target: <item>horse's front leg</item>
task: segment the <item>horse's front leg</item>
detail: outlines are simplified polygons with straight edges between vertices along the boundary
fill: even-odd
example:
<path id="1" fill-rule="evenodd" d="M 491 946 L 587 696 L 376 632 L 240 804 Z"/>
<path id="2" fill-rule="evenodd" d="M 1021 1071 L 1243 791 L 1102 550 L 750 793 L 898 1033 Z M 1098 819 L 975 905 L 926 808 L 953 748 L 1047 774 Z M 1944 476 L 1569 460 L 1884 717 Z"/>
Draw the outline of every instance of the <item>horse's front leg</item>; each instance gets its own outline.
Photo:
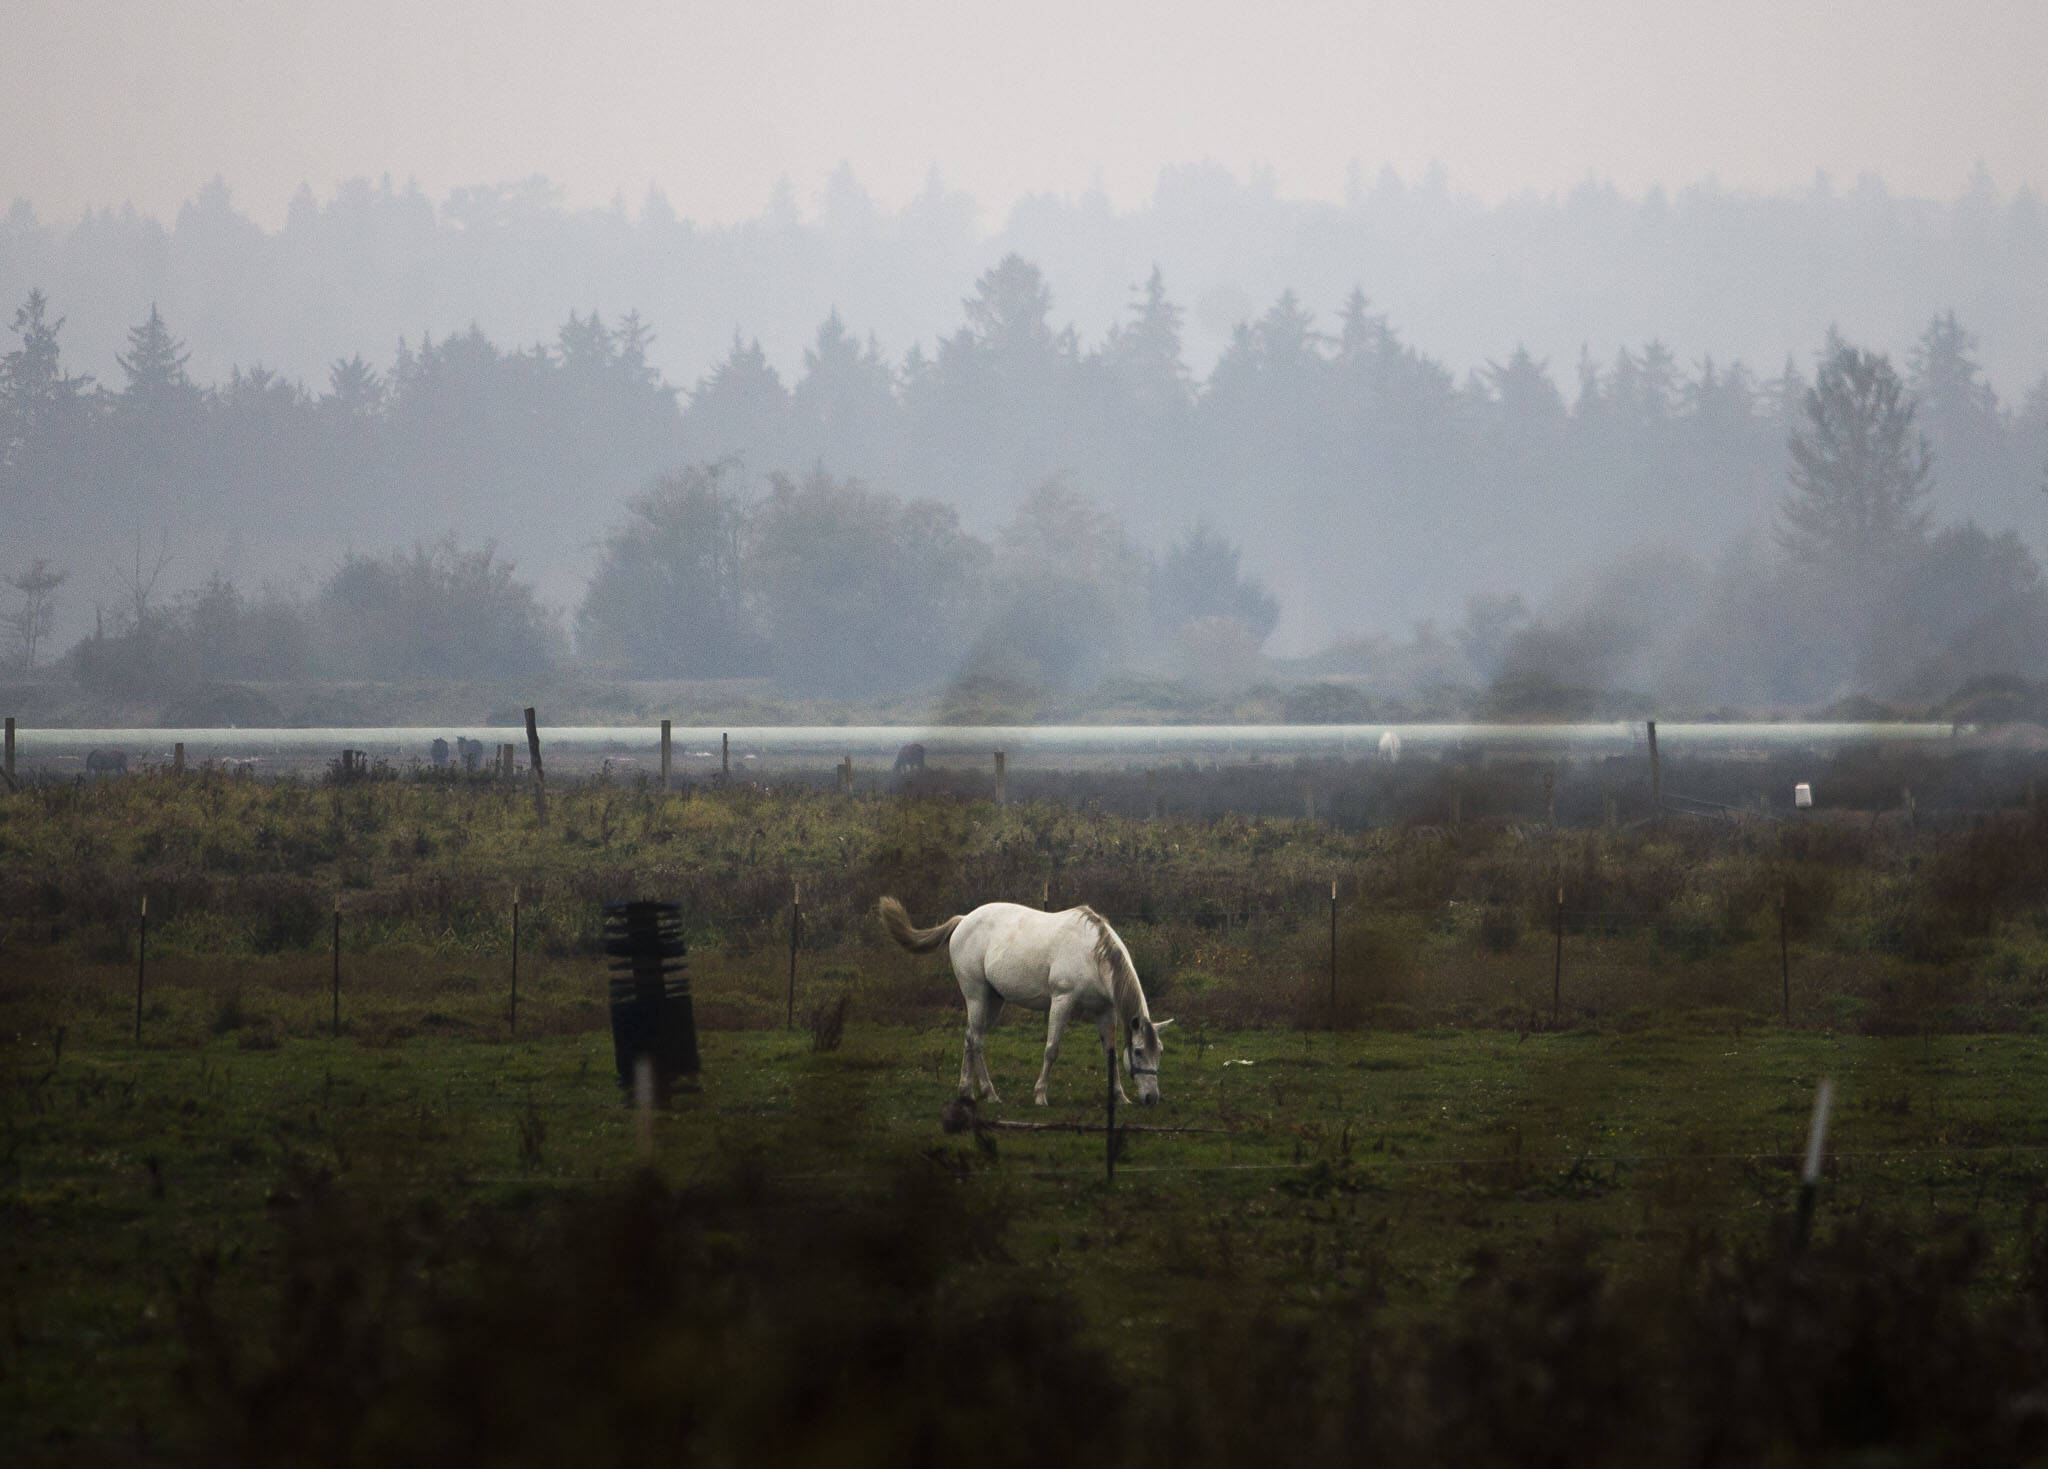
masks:
<path id="1" fill-rule="evenodd" d="M 1116 1062 L 1119 1039 L 1115 1012 L 1113 1009 L 1100 1020 L 1100 1034 L 1105 1055 L 1116 1078 L 1116 1091 L 1120 1104 L 1128 1105 L 1131 1101 L 1123 1086 L 1121 1069 Z"/>
<path id="2" fill-rule="evenodd" d="M 1051 999 L 1048 1012 L 1048 1030 L 1043 1065 L 1034 1090 L 1034 1100 L 1037 1105 L 1047 1105 L 1049 1101 L 1049 1077 L 1051 1067 L 1058 1054 L 1061 1037 L 1069 1019 L 1074 1002 L 1073 994 L 1058 994 Z"/>

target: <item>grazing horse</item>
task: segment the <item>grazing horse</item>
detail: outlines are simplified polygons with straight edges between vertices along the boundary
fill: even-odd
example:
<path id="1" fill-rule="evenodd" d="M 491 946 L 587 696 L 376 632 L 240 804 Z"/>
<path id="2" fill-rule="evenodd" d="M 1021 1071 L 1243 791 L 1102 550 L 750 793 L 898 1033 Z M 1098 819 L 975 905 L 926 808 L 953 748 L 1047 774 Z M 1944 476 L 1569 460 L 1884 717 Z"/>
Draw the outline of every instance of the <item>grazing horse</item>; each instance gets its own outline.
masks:
<path id="1" fill-rule="evenodd" d="M 1171 1020 L 1154 1021 L 1127 949 L 1106 920 L 1086 905 L 1055 914 L 1012 903 L 988 903 L 927 929 L 913 928 L 901 903 L 887 896 L 878 904 L 883 925 L 898 945 L 919 954 L 945 945 L 966 1006 L 966 1032 L 959 1086 L 961 1096 L 972 1095 L 976 1078 L 989 1101 L 1000 1101 L 985 1064 L 984 1035 L 1007 1001 L 1049 1014 L 1043 1064 L 1033 1092 L 1036 1104 L 1048 1103 L 1049 1072 L 1070 1018 L 1097 1020 L 1106 1056 L 1120 1055 L 1146 1106 L 1159 1101 L 1158 1073 L 1163 1049 L 1159 1033 Z M 1117 1095 L 1128 1102 L 1119 1078 Z"/>
<path id="2" fill-rule="evenodd" d="M 894 762 L 893 773 L 899 775 L 914 770 L 921 773 L 925 770 L 926 748 L 920 743 L 912 742 L 900 747 Z"/>
<path id="3" fill-rule="evenodd" d="M 90 751 L 86 759 L 86 769 L 98 776 L 127 773 L 127 756 L 123 750 L 96 750 Z"/>

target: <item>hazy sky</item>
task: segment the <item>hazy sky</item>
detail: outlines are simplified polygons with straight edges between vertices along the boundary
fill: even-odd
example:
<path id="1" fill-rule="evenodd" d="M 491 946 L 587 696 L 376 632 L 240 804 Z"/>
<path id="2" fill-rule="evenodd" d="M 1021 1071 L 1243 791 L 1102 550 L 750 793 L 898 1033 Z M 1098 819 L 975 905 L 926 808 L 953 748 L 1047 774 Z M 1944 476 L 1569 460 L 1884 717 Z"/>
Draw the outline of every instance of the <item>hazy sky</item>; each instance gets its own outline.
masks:
<path id="1" fill-rule="evenodd" d="M 2003 188 L 2048 185 L 2048 128 L 2038 99 L 2048 51 L 2048 4 L 2037 0 L 1643 0 L 1512 4 L 1441 0 L 1362 4 L 1107 0 L 674 3 L 520 3 L 516 0 L 329 0 L 320 4 L 211 0 L 0 0 L 0 200 L 26 197 L 46 220 L 125 200 L 164 218 L 217 172 L 259 222 L 274 226 L 302 182 L 324 196 L 344 177 L 390 173 L 438 197 L 453 187 L 546 174 L 577 204 L 663 188 L 678 213 L 704 221 L 756 215 L 785 175 L 806 205 L 842 159 L 880 202 L 893 207 L 920 189 L 929 168 L 978 197 L 993 225 L 1021 193 L 1102 190 L 1120 207 L 1148 198 L 1161 165 L 1213 159 L 1239 172 L 1268 165 L 1287 195 L 1341 198 L 1348 163 L 1416 175 L 1440 162 L 1454 188 L 1484 197 L 1567 188 L 1593 172 L 1630 191 L 1715 177 L 1726 187 L 1771 190 L 1803 186 L 1823 167 L 1842 184 L 1875 169 L 1895 192 L 1951 198 L 1980 159 Z"/>

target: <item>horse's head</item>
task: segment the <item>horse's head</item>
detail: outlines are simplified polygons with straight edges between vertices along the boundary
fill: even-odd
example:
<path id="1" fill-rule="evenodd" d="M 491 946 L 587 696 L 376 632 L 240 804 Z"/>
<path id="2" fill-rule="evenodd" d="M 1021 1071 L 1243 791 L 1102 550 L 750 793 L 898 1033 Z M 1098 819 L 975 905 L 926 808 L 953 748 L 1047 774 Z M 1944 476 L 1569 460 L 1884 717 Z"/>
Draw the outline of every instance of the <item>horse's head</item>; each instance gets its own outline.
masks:
<path id="1" fill-rule="evenodd" d="M 1133 1015 L 1130 1021 L 1125 1053 L 1125 1065 L 1138 1085 L 1140 1103 L 1147 1106 L 1156 1105 L 1160 1099 L 1158 1076 L 1163 1050 L 1163 1044 L 1159 1032 L 1174 1022 L 1170 1019 L 1155 1022 L 1142 1015 Z"/>

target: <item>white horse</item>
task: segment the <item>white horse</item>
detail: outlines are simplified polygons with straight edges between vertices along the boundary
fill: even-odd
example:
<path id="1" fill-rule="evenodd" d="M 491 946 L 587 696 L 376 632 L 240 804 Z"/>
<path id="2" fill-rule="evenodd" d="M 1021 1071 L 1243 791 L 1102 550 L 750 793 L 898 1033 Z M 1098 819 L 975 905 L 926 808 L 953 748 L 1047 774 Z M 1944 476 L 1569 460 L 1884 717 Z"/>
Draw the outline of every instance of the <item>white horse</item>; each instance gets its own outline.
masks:
<path id="1" fill-rule="evenodd" d="M 885 896 L 879 902 L 882 923 L 898 944 L 919 954 L 948 943 L 950 960 L 966 1006 L 966 1031 L 958 1091 L 971 1096 L 975 1077 L 988 1100 L 1000 1101 L 985 1064 L 984 1035 L 1006 1002 L 1049 1013 L 1044 1061 L 1033 1092 L 1036 1104 L 1047 1104 L 1050 1069 L 1070 1018 L 1097 1020 L 1106 1057 L 1120 1052 L 1146 1106 L 1159 1101 L 1158 1072 L 1163 1049 L 1159 1032 L 1173 1021 L 1154 1021 L 1127 949 L 1106 920 L 1086 905 L 1055 914 L 1012 903 L 988 903 L 927 929 L 914 928 L 899 901 Z M 1118 1098 L 1129 1101 L 1118 1079 Z"/>

